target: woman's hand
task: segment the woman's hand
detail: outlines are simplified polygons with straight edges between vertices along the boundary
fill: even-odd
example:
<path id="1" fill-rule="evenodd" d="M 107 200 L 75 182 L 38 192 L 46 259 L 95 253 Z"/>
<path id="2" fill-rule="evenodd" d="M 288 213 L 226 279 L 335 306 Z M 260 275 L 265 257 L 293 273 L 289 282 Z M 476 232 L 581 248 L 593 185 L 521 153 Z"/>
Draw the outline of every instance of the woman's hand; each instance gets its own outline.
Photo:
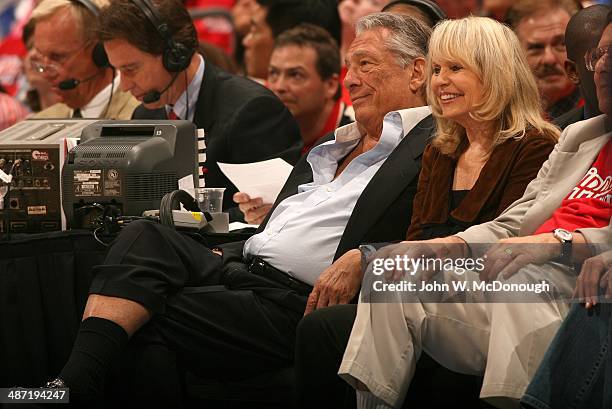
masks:
<path id="1" fill-rule="evenodd" d="M 512 276 L 522 268 L 528 264 L 542 264 L 555 258 L 561 253 L 561 243 L 550 233 L 504 239 L 501 240 L 490 248 L 486 253 L 484 257 L 484 268 L 480 273 L 480 281 L 493 281 L 499 276 L 506 279 Z"/>
<path id="2" fill-rule="evenodd" d="M 550 233 L 544 233 L 535 235 L 510 238 L 501 240 L 490 248 L 485 255 L 484 269 L 480 272 L 480 279 L 483 281 L 491 281 L 500 276 L 504 278 L 508 278 L 515 274 L 522 268 L 528 264 L 543 264 L 552 260 L 561 255 L 561 242 Z M 578 232 L 573 232 L 572 249 L 572 261 L 578 263 L 590 256 L 588 248 L 585 244 L 586 240 L 582 234 Z"/>

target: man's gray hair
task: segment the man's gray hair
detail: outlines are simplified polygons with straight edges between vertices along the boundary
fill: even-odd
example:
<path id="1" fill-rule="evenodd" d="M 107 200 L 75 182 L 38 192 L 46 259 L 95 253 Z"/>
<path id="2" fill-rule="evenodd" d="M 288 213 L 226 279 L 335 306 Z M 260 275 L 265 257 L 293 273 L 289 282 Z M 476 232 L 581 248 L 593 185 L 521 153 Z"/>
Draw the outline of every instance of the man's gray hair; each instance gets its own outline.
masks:
<path id="1" fill-rule="evenodd" d="M 432 32 L 431 28 L 417 19 L 408 16 L 385 12 L 366 15 L 357 21 L 356 26 L 356 31 L 357 35 L 369 30 L 378 29 L 385 29 L 389 31 L 389 34 L 385 41 L 385 45 L 387 49 L 398 57 L 398 62 L 404 67 L 408 66 L 416 57 L 425 57 L 427 53 L 428 42 Z"/>
<path id="2" fill-rule="evenodd" d="M 87 8 L 83 5 L 71 0 L 43 0 L 36 6 L 32 12 L 31 18 L 35 24 L 39 21 L 44 20 L 51 17 L 60 11 L 65 8 L 69 8 L 80 29 L 85 41 L 92 41 L 96 40 L 97 17 Z M 90 0 L 99 10 L 109 5 L 109 0 Z"/>

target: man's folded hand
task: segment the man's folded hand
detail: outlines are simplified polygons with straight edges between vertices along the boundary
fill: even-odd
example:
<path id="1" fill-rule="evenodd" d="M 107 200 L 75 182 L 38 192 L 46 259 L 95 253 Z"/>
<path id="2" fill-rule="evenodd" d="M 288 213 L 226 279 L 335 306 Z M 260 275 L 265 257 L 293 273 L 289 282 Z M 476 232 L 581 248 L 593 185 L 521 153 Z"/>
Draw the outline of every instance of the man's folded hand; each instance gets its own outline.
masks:
<path id="1" fill-rule="evenodd" d="M 346 304 L 350 302 L 360 290 L 362 278 L 361 253 L 358 249 L 352 249 L 338 259 L 320 275 L 308 299 L 304 316 L 317 309 L 339 304 Z"/>

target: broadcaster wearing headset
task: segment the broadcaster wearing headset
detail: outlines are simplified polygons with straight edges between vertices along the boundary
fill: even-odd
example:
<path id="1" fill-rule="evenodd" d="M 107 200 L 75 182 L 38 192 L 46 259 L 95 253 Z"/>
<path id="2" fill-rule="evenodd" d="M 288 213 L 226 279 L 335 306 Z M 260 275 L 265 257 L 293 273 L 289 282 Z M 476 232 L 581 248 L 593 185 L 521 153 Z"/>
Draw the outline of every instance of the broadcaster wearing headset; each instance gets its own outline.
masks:
<path id="1" fill-rule="evenodd" d="M 223 209 L 230 212 L 230 219 L 239 219 L 240 213 L 231 200 L 236 188 L 220 171 L 217 162 L 246 163 L 280 157 L 294 164 L 299 157 L 301 139 L 297 124 L 289 112 L 273 93 L 253 81 L 227 73 L 216 67 L 194 51 L 198 44 L 195 28 L 187 11 L 180 0 L 113 0 L 100 14 L 99 35 L 111 63 L 121 74 L 121 89 L 132 93 L 143 104 L 134 111 L 133 119 L 158 119 L 177 118 L 189 120 L 205 131 L 206 159 L 201 165 L 200 172 L 207 187 L 226 187 Z"/>
<path id="2" fill-rule="evenodd" d="M 37 71 L 51 84 L 53 92 L 59 96 L 60 102 L 36 114 L 34 118 L 66 118 L 75 117 L 121 119 L 129 119 L 138 103 L 129 93 L 124 93 L 118 90 L 119 78 L 114 75 L 114 70 L 110 67 L 104 48 L 96 41 L 96 30 L 99 7 L 106 4 L 104 0 L 43 0 L 32 13 L 32 20 L 35 27 L 33 38 L 35 49 L 31 58 L 31 66 Z"/>

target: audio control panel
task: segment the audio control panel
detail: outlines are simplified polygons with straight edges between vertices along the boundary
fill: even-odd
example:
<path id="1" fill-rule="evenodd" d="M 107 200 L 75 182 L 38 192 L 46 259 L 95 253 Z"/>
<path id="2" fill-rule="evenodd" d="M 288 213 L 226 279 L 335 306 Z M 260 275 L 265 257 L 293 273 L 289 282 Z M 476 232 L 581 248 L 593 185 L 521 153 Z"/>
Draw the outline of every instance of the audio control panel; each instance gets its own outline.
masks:
<path id="1" fill-rule="evenodd" d="M 7 148 L 0 146 L 0 169 L 14 177 L 9 187 L 5 184 L 0 185 L 0 222 L 0 231 L 7 232 L 9 228 L 12 233 L 31 233 L 61 229 L 61 224 L 59 151 L 57 147 L 22 147 Z"/>

